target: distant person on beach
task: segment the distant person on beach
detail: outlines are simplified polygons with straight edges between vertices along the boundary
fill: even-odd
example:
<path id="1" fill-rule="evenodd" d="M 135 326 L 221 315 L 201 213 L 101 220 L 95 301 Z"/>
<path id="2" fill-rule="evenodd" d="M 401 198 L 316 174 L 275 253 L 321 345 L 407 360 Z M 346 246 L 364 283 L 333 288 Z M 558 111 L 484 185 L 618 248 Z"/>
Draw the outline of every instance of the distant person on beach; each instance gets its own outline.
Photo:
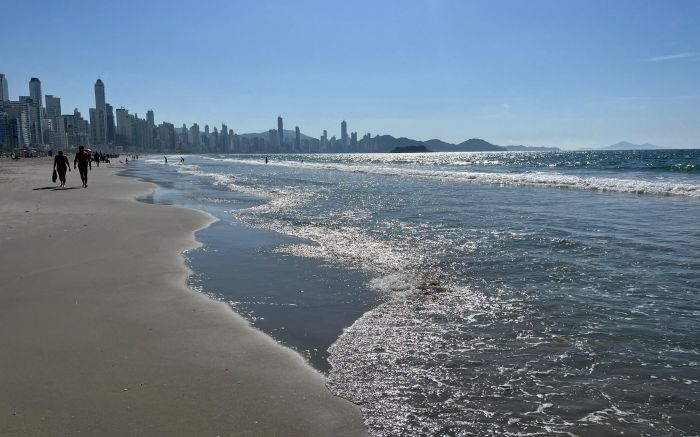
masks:
<path id="1" fill-rule="evenodd" d="M 266 155 L 265 160 L 265 164 L 268 164 L 268 158 Z"/>
<path id="2" fill-rule="evenodd" d="M 184 161 L 185 163 L 184 157 L 180 157 L 180 163 L 183 164 L 184 164 Z"/>
<path id="3" fill-rule="evenodd" d="M 167 164 L 168 161 L 166 156 L 164 156 L 165 165 L 166 164 Z"/>
<path id="4" fill-rule="evenodd" d="M 66 179 L 66 170 L 70 171 L 70 165 L 67 157 L 64 155 L 62 150 L 59 150 L 57 154 L 54 158 L 54 163 L 53 167 L 55 171 L 57 171 L 59 177 L 60 183 L 60 187 L 65 187 Z"/>
<path id="5" fill-rule="evenodd" d="M 74 170 L 76 167 L 76 163 L 79 170 L 82 182 L 83 182 L 83 187 L 86 188 L 88 179 L 88 169 L 92 170 L 91 169 L 91 154 L 85 151 L 83 146 L 79 146 L 79 149 L 75 156 L 74 163 Z"/>

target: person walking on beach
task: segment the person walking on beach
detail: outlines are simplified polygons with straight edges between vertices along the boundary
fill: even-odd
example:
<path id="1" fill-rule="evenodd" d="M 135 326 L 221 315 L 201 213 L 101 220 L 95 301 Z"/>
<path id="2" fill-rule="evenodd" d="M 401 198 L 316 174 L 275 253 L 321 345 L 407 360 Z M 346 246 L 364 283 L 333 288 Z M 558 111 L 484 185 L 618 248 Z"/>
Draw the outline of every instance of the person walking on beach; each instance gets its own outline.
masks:
<path id="1" fill-rule="evenodd" d="M 164 156 L 164 160 L 166 165 L 168 161 L 167 162 L 167 158 L 168 157 Z"/>
<path id="2" fill-rule="evenodd" d="M 70 171 L 70 165 L 67 157 L 64 155 L 62 150 L 59 150 L 57 155 L 54 158 L 54 164 L 53 168 L 58 174 L 60 182 L 60 187 L 65 187 L 66 179 L 66 170 Z"/>
<path id="3" fill-rule="evenodd" d="M 74 163 L 74 170 L 76 167 L 76 163 L 79 170 L 82 182 L 83 182 L 83 187 L 86 188 L 88 179 L 88 167 L 91 171 L 91 157 L 90 153 L 85 151 L 83 146 L 79 146 L 79 149 L 75 156 Z"/>

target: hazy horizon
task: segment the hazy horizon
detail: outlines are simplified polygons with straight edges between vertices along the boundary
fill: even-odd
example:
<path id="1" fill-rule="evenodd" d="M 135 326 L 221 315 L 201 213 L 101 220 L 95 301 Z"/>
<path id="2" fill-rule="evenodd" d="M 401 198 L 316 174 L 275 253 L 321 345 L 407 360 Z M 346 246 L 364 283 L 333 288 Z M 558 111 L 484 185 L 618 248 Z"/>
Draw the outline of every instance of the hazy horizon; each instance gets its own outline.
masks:
<path id="1" fill-rule="evenodd" d="M 298 125 L 303 133 L 317 138 L 323 129 L 338 137 L 341 119 L 347 120 L 349 130 L 425 140 L 435 138 L 454 143 L 477 137 L 499 145 L 557 146 L 564 149 L 604 147 L 622 141 L 672 147 L 700 147 L 700 26 L 700 3 L 692 1 L 662 2 L 512 2 L 404 1 L 333 3 L 315 1 L 293 2 L 210 2 L 206 5 L 186 1 L 137 3 L 131 1 L 98 5 L 79 1 L 66 3 L 9 0 L 3 7 L 5 38 L 0 40 L 1 72 L 7 76 L 11 99 L 27 94 L 30 77 L 40 78 L 44 94 L 60 96 L 64 114 L 76 107 L 85 115 L 94 104 L 93 84 L 99 76 L 105 83 L 107 102 L 143 116 L 153 108 L 156 121 L 217 126 L 224 122 L 237 133 L 260 132 L 276 127 L 276 116 L 283 115 L 286 129 Z"/>

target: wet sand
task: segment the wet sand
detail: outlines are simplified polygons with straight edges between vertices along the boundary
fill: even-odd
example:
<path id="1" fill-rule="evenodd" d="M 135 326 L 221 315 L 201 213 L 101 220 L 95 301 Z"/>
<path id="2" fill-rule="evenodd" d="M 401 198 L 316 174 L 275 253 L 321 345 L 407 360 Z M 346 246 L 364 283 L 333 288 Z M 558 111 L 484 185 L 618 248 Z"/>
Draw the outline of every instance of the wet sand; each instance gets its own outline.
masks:
<path id="1" fill-rule="evenodd" d="M 0 159 L 0 345 L 0 435 L 300 435 L 365 435 L 359 408 L 330 394 L 324 385 L 325 379 L 299 356 L 252 328 L 228 307 L 184 286 L 188 273 L 180 252 L 197 246 L 192 232 L 209 224 L 213 218 L 199 211 L 136 202 L 132 198 L 152 191 L 152 185 L 116 175 L 103 165 L 90 173 L 89 189 L 81 189 L 77 172 L 68 173 L 68 190 L 55 190 L 50 180 L 51 161 L 43 159 L 12 161 Z"/>

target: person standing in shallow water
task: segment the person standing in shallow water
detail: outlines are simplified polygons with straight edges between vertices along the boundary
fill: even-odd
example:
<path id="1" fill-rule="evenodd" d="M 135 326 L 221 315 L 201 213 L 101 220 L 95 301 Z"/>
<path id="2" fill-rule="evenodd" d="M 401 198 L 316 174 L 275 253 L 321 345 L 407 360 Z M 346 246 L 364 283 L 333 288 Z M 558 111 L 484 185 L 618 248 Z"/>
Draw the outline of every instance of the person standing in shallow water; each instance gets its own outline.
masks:
<path id="1" fill-rule="evenodd" d="M 75 156 L 74 163 L 74 170 L 76 167 L 76 163 L 79 170 L 82 182 L 83 182 L 83 187 L 86 188 L 88 179 L 88 167 L 91 171 L 91 157 L 90 153 L 85 151 L 83 146 L 79 146 L 79 149 Z"/>
<path id="2" fill-rule="evenodd" d="M 57 155 L 54 158 L 54 164 L 53 168 L 57 171 L 59 177 L 60 183 L 60 187 L 65 187 L 66 179 L 66 171 L 70 171 L 70 166 L 67 156 L 63 155 L 63 151 L 59 150 Z"/>

